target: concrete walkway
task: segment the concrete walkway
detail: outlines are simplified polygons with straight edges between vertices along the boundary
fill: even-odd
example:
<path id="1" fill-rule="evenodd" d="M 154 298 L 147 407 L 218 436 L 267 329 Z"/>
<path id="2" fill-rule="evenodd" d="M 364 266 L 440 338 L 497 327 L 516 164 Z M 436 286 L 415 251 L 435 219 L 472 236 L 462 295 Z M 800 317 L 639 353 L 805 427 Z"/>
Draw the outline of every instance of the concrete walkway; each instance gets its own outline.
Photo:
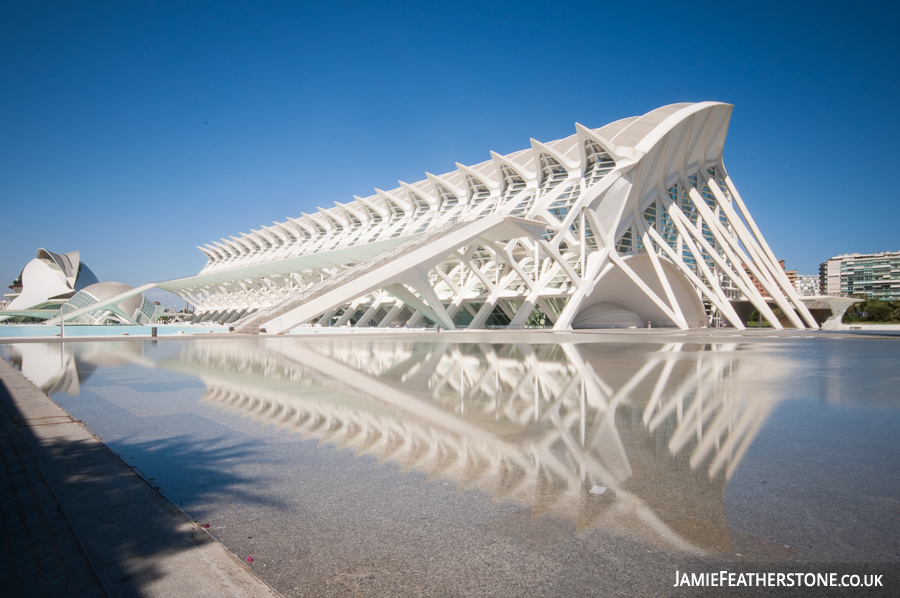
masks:
<path id="1" fill-rule="evenodd" d="M 7 363 L 0 358 L 0 557 L 0 592 L 5 596 L 112 596 L 271 597 L 279 596 L 194 522 L 151 487 L 106 446 Z"/>

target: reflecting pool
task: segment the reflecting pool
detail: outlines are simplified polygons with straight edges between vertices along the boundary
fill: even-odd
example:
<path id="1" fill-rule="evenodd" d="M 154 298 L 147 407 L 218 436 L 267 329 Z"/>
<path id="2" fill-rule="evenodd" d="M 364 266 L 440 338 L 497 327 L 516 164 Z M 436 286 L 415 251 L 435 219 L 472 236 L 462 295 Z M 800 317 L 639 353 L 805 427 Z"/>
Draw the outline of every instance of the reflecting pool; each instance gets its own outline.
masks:
<path id="1" fill-rule="evenodd" d="M 463 343 L 440 337 L 202 339 L 0 345 L 0 353 L 196 520 L 211 523 L 211 532 L 240 557 L 253 555 L 255 572 L 285 595 L 592 595 L 671 592 L 676 570 L 787 570 L 801 564 L 896 563 L 900 558 L 900 340 L 821 335 L 646 335 L 574 335 L 557 343 L 493 342 L 488 334 Z"/>

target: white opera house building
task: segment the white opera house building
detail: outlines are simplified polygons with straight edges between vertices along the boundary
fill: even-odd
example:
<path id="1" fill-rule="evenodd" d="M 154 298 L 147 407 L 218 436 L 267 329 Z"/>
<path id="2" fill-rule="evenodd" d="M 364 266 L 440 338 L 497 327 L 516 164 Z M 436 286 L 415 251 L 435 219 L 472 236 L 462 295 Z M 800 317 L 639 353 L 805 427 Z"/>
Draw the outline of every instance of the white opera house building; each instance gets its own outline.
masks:
<path id="1" fill-rule="evenodd" d="M 28 262 L 10 287 L 13 292 L 3 295 L 10 300 L 0 310 L 0 323 L 42 322 L 58 324 L 60 313 L 66 314 L 66 323 L 88 325 L 132 325 L 156 322 L 162 308 L 148 300 L 141 292 L 126 284 L 108 281 L 100 282 L 94 273 L 80 258 L 80 252 L 56 253 L 40 248 L 37 252 L 36 257 Z"/>
<path id="2" fill-rule="evenodd" d="M 743 329 L 751 312 L 756 311 L 775 328 L 819 328 L 819 323 L 795 291 L 753 219 L 724 166 L 722 152 L 733 107 L 727 103 L 678 103 L 592 129 L 575 124 L 575 134 L 550 142 L 531 141 L 529 147 L 504 156 L 491 152 L 489 160 L 438 175 L 426 173 L 422 180 L 340 203 L 199 247 L 209 262 L 196 276 L 138 287 L 137 292 L 155 286 L 175 293 L 193 306 L 196 321 L 225 323 L 240 332 L 278 334 L 303 326 L 355 326 L 359 327 L 438 326 L 445 329 L 532 328 L 676 327 L 681 329 L 726 326 Z"/>

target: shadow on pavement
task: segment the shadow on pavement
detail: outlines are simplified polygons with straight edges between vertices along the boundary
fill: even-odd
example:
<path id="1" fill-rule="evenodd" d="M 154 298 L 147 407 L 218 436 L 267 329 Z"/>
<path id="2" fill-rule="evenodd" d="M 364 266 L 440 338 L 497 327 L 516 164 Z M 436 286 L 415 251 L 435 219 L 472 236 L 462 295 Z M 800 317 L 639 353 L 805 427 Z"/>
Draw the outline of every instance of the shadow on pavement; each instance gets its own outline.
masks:
<path id="1" fill-rule="evenodd" d="M 193 572 L 179 569 L 177 554 L 215 541 L 138 475 L 110 449 L 92 437 L 79 424 L 66 417 L 26 419 L 16 405 L 7 386 L 0 379 L 0 401 L 3 407 L 3 477 L 0 489 L 3 530 L 0 571 L 1 594 L 29 596 L 104 595 L 90 564 L 111 596 L 158 596 L 162 587 L 181 577 L 190 580 Z M 260 500 L 244 489 L 250 482 L 224 472 L 216 464 L 245 455 L 244 447 L 218 448 L 198 445 L 180 437 L 160 443 L 145 443 L 137 449 L 157 452 L 197 488 L 210 493 L 237 493 L 244 499 Z M 56 516 L 53 521 L 28 510 L 27 506 L 38 504 Z M 16 454 L 25 465 L 10 462 Z M 193 595 L 189 585 L 182 587 L 187 595 Z M 29 477 L 21 473 L 30 467 Z M 35 502 L 39 494 L 44 502 Z"/>

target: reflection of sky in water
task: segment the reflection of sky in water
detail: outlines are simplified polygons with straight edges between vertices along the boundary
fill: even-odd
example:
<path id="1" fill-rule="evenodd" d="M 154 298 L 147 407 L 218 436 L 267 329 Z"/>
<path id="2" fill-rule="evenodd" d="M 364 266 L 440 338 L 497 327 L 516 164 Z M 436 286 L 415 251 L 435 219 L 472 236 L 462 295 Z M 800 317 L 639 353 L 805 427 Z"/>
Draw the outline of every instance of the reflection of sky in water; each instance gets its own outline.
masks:
<path id="1" fill-rule="evenodd" d="M 600 530 L 681 554 L 746 554 L 761 560 L 897 560 L 900 527 L 897 431 L 900 421 L 896 341 L 813 337 L 708 344 L 660 342 L 655 338 L 576 344 L 466 344 L 294 339 L 99 343 L 27 344 L 0 346 L 1 353 L 125 458 L 198 519 L 228 510 L 230 504 L 281 514 L 283 525 L 303 527 L 298 515 L 344 499 L 341 526 L 369 526 L 367 506 L 347 515 L 355 500 L 404 504 L 406 488 L 383 468 L 351 455 L 366 455 L 427 476 L 434 493 L 445 484 L 487 493 L 506 517 L 486 517 L 482 528 L 539 547 L 560 535 Z M 522 532 L 514 517 L 522 505 L 555 518 L 557 528 Z M 461 506 L 433 497 L 450 512 Z M 593 486 L 608 488 L 602 495 L 588 493 Z M 324 448 L 299 439 L 324 441 Z M 329 445 L 351 450 L 335 454 Z"/>

